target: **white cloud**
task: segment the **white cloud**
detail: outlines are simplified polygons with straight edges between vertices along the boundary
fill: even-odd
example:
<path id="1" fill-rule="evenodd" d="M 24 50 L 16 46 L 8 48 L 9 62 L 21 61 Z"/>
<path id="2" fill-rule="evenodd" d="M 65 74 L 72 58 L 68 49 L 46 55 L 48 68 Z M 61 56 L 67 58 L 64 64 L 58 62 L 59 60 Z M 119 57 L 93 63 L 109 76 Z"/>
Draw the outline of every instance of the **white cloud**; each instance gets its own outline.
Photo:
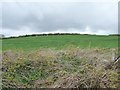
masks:
<path id="1" fill-rule="evenodd" d="M 22 27 L 22 28 L 18 30 L 14 30 L 14 31 L 11 29 L 3 29 L 2 32 L 2 34 L 3 32 L 6 37 L 15 36 L 23 35 L 36 34 L 34 33 L 38 34 L 38 32 L 33 32 L 35 31 L 30 30 L 30 28 L 26 27 Z"/>

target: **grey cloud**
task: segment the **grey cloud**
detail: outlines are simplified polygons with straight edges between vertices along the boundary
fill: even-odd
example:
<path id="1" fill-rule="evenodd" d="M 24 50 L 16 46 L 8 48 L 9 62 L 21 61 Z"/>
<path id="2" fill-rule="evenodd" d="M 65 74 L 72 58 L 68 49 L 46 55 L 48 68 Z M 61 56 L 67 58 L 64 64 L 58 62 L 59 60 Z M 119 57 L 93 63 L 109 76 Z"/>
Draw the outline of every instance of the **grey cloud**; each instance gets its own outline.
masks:
<path id="1" fill-rule="evenodd" d="M 74 28 L 80 30 L 80 32 L 85 30 L 86 27 L 89 26 L 92 28 L 92 32 L 99 32 L 96 30 L 109 30 L 108 33 L 111 32 L 115 32 L 113 31 L 117 30 L 117 6 L 116 8 L 115 4 L 109 3 L 100 4 L 98 3 L 16 3 L 4 3 L 2 9 L 3 10 L 2 12 L 3 18 L 2 16 L 3 23 L 2 21 L 3 27 L 3 28 L 7 29 L 16 30 L 20 30 L 21 27 L 28 27 L 32 30 L 38 32 L 48 32 L 58 30 L 66 30 L 70 28 Z"/>

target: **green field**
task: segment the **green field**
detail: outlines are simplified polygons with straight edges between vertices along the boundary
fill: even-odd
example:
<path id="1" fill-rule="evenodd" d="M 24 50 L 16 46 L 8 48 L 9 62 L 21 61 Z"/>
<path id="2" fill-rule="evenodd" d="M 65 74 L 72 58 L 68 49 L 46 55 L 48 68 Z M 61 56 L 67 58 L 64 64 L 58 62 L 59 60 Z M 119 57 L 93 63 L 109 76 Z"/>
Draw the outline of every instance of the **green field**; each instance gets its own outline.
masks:
<path id="1" fill-rule="evenodd" d="M 1 49 L 3 50 L 2 55 L 3 60 L 2 61 L 2 87 L 5 88 L 118 88 L 120 87 L 118 77 L 119 77 L 118 68 L 118 62 L 114 63 L 114 59 L 119 56 L 118 53 L 118 36 L 113 36 L 93 35 L 48 35 L 44 36 L 34 36 L 14 38 L 9 38 L 1 40 L 0 43 L 2 43 L 2 47 Z"/>
<path id="2" fill-rule="evenodd" d="M 42 48 L 52 48 L 59 49 L 64 48 L 69 46 L 73 46 L 83 48 L 96 48 L 94 47 L 103 48 L 114 48 L 118 47 L 118 36 L 111 36 L 95 35 L 50 35 L 48 36 L 43 36 L 31 37 L 33 36 L 29 37 L 22 37 L 18 38 L 4 39 L 2 41 L 3 51 L 6 50 L 11 49 L 15 49 L 32 50 Z"/>

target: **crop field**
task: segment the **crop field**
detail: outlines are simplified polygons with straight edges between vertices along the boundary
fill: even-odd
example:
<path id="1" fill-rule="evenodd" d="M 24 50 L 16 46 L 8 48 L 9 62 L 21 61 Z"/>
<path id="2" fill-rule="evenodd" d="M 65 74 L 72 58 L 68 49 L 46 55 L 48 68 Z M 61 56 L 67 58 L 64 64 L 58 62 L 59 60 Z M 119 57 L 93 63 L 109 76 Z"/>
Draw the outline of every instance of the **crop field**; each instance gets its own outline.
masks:
<path id="1" fill-rule="evenodd" d="M 2 49 L 2 53 L 3 58 L 2 63 L 2 69 L 3 73 L 2 80 L 3 85 L 1 86 L 4 88 L 115 88 L 120 87 L 119 84 L 120 82 L 118 78 L 119 78 L 118 67 L 118 62 L 114 62 L 115 59 L 119 56 L 118 51 L 118 36 L 114 36 L 94 35 L 48 35 L 44 36 L 34 36 L 14 38 L 10 38 L 1 40 L 2 46 L 1 51 Z"/>

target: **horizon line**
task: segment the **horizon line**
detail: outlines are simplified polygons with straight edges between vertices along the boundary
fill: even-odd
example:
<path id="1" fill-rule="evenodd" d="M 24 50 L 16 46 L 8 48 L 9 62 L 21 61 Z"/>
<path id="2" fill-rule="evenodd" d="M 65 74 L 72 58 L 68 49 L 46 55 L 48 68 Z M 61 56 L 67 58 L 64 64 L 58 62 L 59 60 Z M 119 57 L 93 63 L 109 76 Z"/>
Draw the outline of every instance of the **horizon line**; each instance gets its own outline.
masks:
<path id="1" fill-rule="evenodd" d="M 119 37 L 120 34 L 118 33 L 104 34 L 90 34 L 84 33 L 86 34 L 80 33 L 61 33 L 57 32 L 59 33 L 37 33 L 29 34 L 19 35 L 13 36 L 15 35 L 11 36 L 13 35 L 9 36 L 7 36 L 3 34 L 0 34 L 0 37 L 5 38 L 19 37 L 32 36 L 40 36 L 44 35 L 42 36 L 47 35 L 73 35 L 71 34 L 76 35 L 74 34 L 79 35 L 93 35 L 104 36 L 108 36 L 112 35 L 110 36 L 114 35 L 112 36 L 116 35 L 117 36 L 118 35 Z"/>

